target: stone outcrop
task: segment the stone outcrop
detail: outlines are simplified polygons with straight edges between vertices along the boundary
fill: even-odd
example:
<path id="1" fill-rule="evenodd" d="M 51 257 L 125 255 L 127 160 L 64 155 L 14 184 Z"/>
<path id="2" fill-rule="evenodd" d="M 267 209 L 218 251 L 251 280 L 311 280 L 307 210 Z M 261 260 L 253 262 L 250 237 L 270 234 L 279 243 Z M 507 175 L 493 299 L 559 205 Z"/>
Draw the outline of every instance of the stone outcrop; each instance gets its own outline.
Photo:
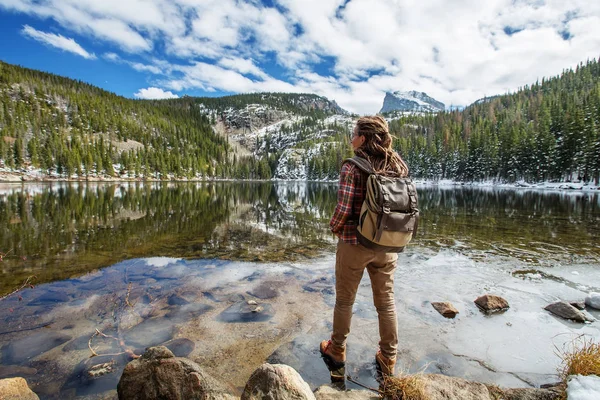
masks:
<path id="1" fill-rule="evenodd" d="M 434 309 L 438 311 L 441 315 L 447 318 L 453 318 L 460 312 L 449 302 L 433 302 L 431 303 Z"/>
<path id="2" fill-rule="evenodd" d="M 571 305 L 567 302 L 563 301 L 559 301 L 551 304 L 545 307 L 544 309 L 562 318 L 572 320 L 578 322 L 589 322 L 594 321 L 581 311 Z"/>
<path id="3" fill-rule="evenodd" d="M 28 386 L 26 380 L 20 377 L 12 378 L 4 379 L 0 380 L 0 399 L 5 400 L 39 400 L 39 398 Z"/>
<path id="4" fill-rule="evenodd" d="M 282 364 L 271 364 L 265 363 L 253 372 L 245 387 L 240 400 L 256 400 L 267 399 L 290 400 L 314 400 L 315 396 L 312 392 L 309 386 L 293 368 Z"/>
<path id="5" fill-rule="evenodd" d="M 149 400 L 153 399 L 176 400 L 192 399 L 215 400 L 227 400 L 236 398 L 221 384 L 205 372 L 199 365 L 188 359 L 175 357 L 172 352 L 163 346 L 148 348 L 143 356 L 129 363 L 125 368 L 117 387 L 119 399 L 136 400 Z"/>
<path id="6" fill-rule="evenodd" d="M 504 311 L 508 309 L 509 305 L 506 300 L 499 296 L 486 294 L 477 298 L 474 302 L 483 312 L 488 313 L 492 313 Z"/>

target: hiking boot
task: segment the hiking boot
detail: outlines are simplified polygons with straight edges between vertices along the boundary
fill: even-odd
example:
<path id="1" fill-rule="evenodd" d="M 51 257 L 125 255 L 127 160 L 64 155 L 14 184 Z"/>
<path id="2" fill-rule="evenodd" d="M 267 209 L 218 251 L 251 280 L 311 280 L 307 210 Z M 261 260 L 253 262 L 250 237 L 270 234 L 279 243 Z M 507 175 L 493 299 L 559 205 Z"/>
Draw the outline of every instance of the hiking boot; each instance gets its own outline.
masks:
<path id="1" fill-rule="evenodd" d="M 340 349 L 333 345 L 332 340 L 325 340 L 320 343 L 320 352 L 329 370 L 332 371 L 341 369 L 345 367 L 346 356 L 346 352 L 345 348 Z"/>
<path id="2" fill-rule="evenodd" d="M 396 358 L 387 358 L 382 354 L 380 350 L 378 350 L 375 357 L 377 366 L 377 370 L 384 376 L 393 376 L 394 374 L 395 366 L 396 362 Z"/>

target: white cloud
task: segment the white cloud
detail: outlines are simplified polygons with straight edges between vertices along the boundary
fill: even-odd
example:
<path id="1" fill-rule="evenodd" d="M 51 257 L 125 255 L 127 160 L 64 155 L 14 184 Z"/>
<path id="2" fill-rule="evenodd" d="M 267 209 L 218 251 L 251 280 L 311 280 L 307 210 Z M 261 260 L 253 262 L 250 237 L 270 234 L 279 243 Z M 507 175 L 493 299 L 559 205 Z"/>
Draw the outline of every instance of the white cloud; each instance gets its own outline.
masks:
<path id="1" fill-rule="evenodd" d="M 134 93 L 134 97 L 141 99 L 167 99 L 178 98 L 179 96 L 175 94 L 170 91 L 164 91 L 163 89 L 155 87 L 151 87 L 147 88 L 141 88 L 138 92 Z"/>
<path id="2" fill-rule="evenodd" d="M 87 59 L 95 59 L 96 57 L 93 53 L 89 53 L 84 49 L 73 39 L 64 37 L 65 36 L 40 31 L 28 25 L 25 25 L 22 30 L 22 34 L 28 37 L 47 45 L 69 52 L 76 54 Z"/>
<path id="3" fill-rule="evenodd" d="M 434 0 L 415 2 L 404 0 L 275 0 L 275 6 L 266 6 L 255 0 L 0 0 L 0 8 L 53 20 L 64 28 L 116 47 L 123 53 L 136 54 L 141 62 L 104 55 L 109 61 L 124 63 L 137 70 L 159 76 L 154 83 L 172 90 L 199 89 L 209 91 L 243 92 L 269 90 L 307 91 L 333 98 L 343 107 L 359 113 L 374 113 L 380 109 L 386 90 L 415 90 L 424 91 L 447 104 L 466 105 L 481 97 L 512 91 L 539 78 L 553 76 L 581 61 L 600 56 L 600 2 L 585 0 L 462 0 L 458 1 Z M 277 73 L 271 64 L 274 59 Z"/>
<path id="4" fill-rule="evenodd" d="M 110 52 L 104 54 L 103 58 L 112 62 L 120 64 L 126 64 L 137 71 L 142 72 L 149 72 L 156 75 L 161 74 L 164 72 L 162 67 L 158 65 L 152 65 L 136 62 L 125 60 L 115 53 Z"/>

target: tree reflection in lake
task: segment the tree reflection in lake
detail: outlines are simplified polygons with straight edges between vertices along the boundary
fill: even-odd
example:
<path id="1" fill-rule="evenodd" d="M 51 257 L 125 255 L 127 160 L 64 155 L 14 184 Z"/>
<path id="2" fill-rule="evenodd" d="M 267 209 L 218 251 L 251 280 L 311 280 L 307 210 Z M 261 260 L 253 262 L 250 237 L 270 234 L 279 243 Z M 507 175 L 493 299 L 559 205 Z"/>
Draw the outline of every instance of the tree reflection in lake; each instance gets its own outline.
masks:
<path id="1" fill-rule="evenodd" d="M 36 275 L 38 283 L 70 278 L 126 259 L 154 256 L 189 258 L 213 258 L 253 261 L 284 261 L 316 256 L 333 250 L 334 238 L 328 231 L 328 221 L 336 204 L 337 186 L 332 184 L 288 182 L 284 183 L 258 182 L 223 183 L 159 183 L 4 185 L 0 190 L 0 251 L 5 253 L 0 274 L 0 293 L 5 293 L 18 286 L 30 275 Z M 416 246 L 449 247 L 469 253 L 474 257 L 485 257 L 488 253 L 509 255 L 543 265 L 571 257 L 581 257 L 597 260 L 600 253 L 600 207 L 598 194 L 475 188 L 422 186 L 419 191 L 422 216 Z"/>

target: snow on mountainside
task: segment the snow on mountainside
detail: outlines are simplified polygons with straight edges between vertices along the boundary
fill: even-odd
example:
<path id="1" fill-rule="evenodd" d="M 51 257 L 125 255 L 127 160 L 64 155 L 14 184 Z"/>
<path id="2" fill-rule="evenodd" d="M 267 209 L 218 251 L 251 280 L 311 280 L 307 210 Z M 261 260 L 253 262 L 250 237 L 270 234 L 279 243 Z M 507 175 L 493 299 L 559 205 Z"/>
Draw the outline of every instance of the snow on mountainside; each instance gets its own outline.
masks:
<path id="1" fill-rule="evenodd" d="M 252 157 L 256 159 L 264 159 L 275 160 L 271 166 L 273 179 L 286 180 L 327 179 L 334 178 L 333 174 L 329 175 L 323 169 L 323 158 L 328 150 L 344 154 L 343 138 L 349 137 L 354 121 L 350 115 L 334 103 L 322 98 L 312 98 L 307 96 L 308 105 L 297 101 L 292 109 L 287 103 L 285 108 L 278 104 L 259 103 L 232 105 L 216 109 L 201 103 L 198 106 L 201 111 L 214 120 L 213 127 L 215 131 L 227 139 L 236 154 L 230 154 L 231 160 L 235 157 Z M 310 170 L 318 165 L 319 176 Z M 310 113 L 314 109 L 317 113 Z"/>
<path id="2" fill-rule="evenodd" d="M 389 113 L 393 112 L 410 113 L 428 113 L 444 111 L 445 109 L 445 105 L 429 96 L 423 92 L 412 91 L 406 92 L 397 91 L 395 92 L 387 92 L 380 113 Z"/>

